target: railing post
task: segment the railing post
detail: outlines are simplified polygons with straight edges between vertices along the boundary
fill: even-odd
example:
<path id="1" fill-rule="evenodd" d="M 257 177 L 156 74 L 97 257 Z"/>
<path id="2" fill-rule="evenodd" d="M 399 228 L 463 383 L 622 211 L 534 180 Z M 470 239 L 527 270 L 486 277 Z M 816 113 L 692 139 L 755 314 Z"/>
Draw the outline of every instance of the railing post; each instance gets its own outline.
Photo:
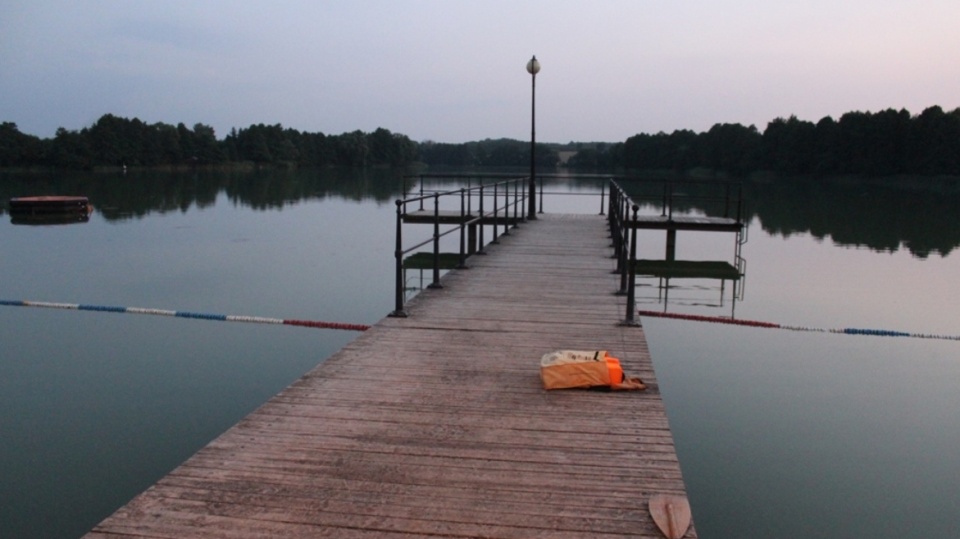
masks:
<path id="1" fill-rule="evenodd" d="M 543 186 L 543 176 L 541 175 L 539 179 L 540 195 L 539 208 L 539 212 L 537 212 L 541 214 L 544 213 L 543 204 L 544 187 Z"/>
<path id="2" fill-rule="evenodd" d="M 620 268 L 620 254 L 622 246 L 622 236 L 623 226 L 620 208 L 623 192 L 619 185 L 611 184 L 611 192 L 609 214 L 611 240 L 614 251 L 613 258 L 617 259 L 618 263 L 615 272 L 619 272 Z"/>
<path id="3" fill-rule="evenodd" d="M 396 212 L 396 228 L 395 265 L 395 310 L 388 315 L 391 317 L 407 317 L 407 313 L 403 310 L 404 298 L 404 289 L 403 270 L 402 265 L 403 259 L 402 240 L 401 236 L 402 226 L 402 208 L 403 203 L 399 198 L 396 202 L 397 209 Z"/>
<path id="4" fill-rule="evenodd" d="M 513 180 L 514 190 L 513 215 L 514 228 L 519 227 L 520 219 L 518 214 L 519 200 L 520 202 L 519 191 L 519 181 L 515 179 Z"/>
<path id="5" fill-rule="evenodd" d="M 527 206 L 528 195 L 527 190 L 524 185 L 523 188 L 520 189 L 519 200 L 521 204 L 520 211 L 520 218 L 525 224 L 528 219 L 527 212 L 524 210 Z M 522 179 L 517 179 L 518 189 L 521 185 Z"/>
<path id="6" fill-rule="evenodd" d="M 466 261 L 466 223 L 467 219 L 466 206 L 466 190 L 461 187 L 460 196 L 461 201 L 460 224 L 460 232 L 459 261 L 457 269 L 466 269 L 465 259 Z"/>
<path id="7" fill-rule="evenodd" d="M 670 187 L 669 200 L 669 205 L 668 220 L 672 220 L 673 207 L 674 201 L 674 187 L 671 181 Z"/>
<path id="8" fill-rule="evenodd" d="M 504 229 L 502 235 L 506 236 L 510 235 L 509 228 L 510 207 L 509 202 L 509 197 L 510 191 L 508 182 L 504 182 L 504 205 L 505 203 L 504 212 Z"/>
<path id="9" fill-rule="evenodd" d="M 481 180 L 479 191 L 479 213 L 478 217 L 479 233 L 479 245 L 476 254 L 481 255 L 486 255 L 485 249 L 484 228 L 483 220 L 484 218 L 484 190 L 485 186 Z"/>
<path id="10" fill-rule="evenodd" d="M 613 232 L 615 227 L 614 220 L 616 219 L 616 215 L 613 210 L 615 206 L 614 205 L 617 195 L 617 189 L 620 187 L 612 180 L 610 180 L 610 197 L 607 203 L 607 219 L 608 227 L 610 230 L 610 237 L 614 242 L 614 246 L 616 246 L 616 237 Z"/>
<path id="11" fill-rule="evenodd" d="M 662 212 L 661 216 L 667 216 L 668 194 L 667 196 L 668 190 L 669 182 L 668 180 L 663 182 L 663 188 Z"/>
<path id="12" fill-rule="evenodd" d="M 621 189 L 619 199 L 618 197 L 617 219 L 619 224 L 618 231 L 618 243 L 616 251 L 618 261 L 617 270 L 622 272 L 625 266 L 624 263 L 628 246 L 629 234 L 627 226 L 627 220 L 629 217 L 628 207 L 629 199 L 625 193 Z M 621 287 L 621 292 L 625 294 L 625 281 Z"/>
<path id="13" fill-rule="evenodd" d="M 498 235 L 498 219 L 499 215 L 498 210 L 498 196 L 499 198 L 498 189 L 498 182 L 494 182 L 493 205 L 494 205 L 493 218 L 493 237 L 490 243 L 493 244 L 499 244 Z"/>
<path id="14" fill-rule="evenodd" d="M 632 207 L 633 212 L 632 225 L 632 231 L 630 245 L 629 270 L 629 278 L 626 307 L 626 319 L 620 324 L 627 326 L 638 326 L 641 324 L 636 320 L 635 305 L 635 275 L 637 232 L 638 212 L 639 206 L 635 204 Z"/>
<path id="15" fill-rule="evenodd" d="M 742 191 L 743 189 L 742 184 L 738 186 L 737 214 L 736 221 L 742 228 L 743 224 L 743 196 Z"/>
<path id="16" fill-rule="evenodd" d="M 617 254 L 617 267 L 616 271 L 620 274 L 620 285 L 616 295 L 622 296 L 628 294 L 628 278 L 627 243 L 629 240 L 630 232 L 627 226 L 627 222 L 622 213 L 619 219 L 619 228 L 617 232 L 619 247 Z"/>
<path id="17" fill-rule="evenodd" d="M 472 215 L 473 207 L 473 203 L 472 201 L 473 197 L 473 193 L 474 189 L 470 184 L 470 182 L 468 178 L 467 199 L 467 215 Z"/>
<path id="18" fill-rule="evenodd" d="M 433 282 L 427 288 L 436 289 L 443 288 L 439 281 L 439 243 L 440 239 L 439 228 L 439 193 L 434 193 L 434 242 L 433 265 Z"/>
<path id="19" fill-rule="evenodd" d="M 725 187 L 724 213 L 724 218 L 729 218 L 730 202 L 730 184 L 726 182 Z"/>
<path id="20" fill-rule="evenodd" d="M 604 215 L 604 209 L 605 189 L 606 183 L 604 182 L 602 183 L 601 184 L 601 189 L 600 210 L 600 214 L 598 215 Z"/>
<path id="21" fill-rule="evenodd" d="M 422 173 L 419 178 L 420 182 L 419 188 L 420 204 L 420 211 L 424 211 L 423 193 L 424 195 L 424 177 Z"/>

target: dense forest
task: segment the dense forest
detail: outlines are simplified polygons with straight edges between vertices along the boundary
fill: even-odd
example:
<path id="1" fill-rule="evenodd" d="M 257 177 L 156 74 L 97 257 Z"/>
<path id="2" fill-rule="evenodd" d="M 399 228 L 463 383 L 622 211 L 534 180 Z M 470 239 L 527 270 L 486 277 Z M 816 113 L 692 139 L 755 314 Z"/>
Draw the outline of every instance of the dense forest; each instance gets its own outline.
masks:
<path id="1" fill-rule="evenodd" d="M 575 153 L 564 165 L 576 169 L 613 169 L 684 174 L 696 168 L 737 177 L 759 172 L 771 172 L 786 176 L 833 175 L 890 176 L 908 174 L 931 175 L 960 175 L 960 108 L 947 112 L 935 105 L 915 116 L 905 109 L 846 113 L 836 120 L 828 116 L 815 123 L 793 117 L 771 120 L 763 131 L 738 124 L 717 124 L 704 133 L 678 129 L 672 133 L 638 134 L 616 143 L 537 144 L 536 159 L 539 167 L 551 168 L 560 165 L 559 150 Z M 212 127 L 199 123 L 190 128 L 184 125 L 151 124 L 106 114 L 91 126 L 74 132 L 60 127 L 51 140 L 21 133 L 14 122 L 0 122 L 0 167 L 53 167 L 85 170 L 100 167 L 211 166 L 246 162 L 261 166 L 403 166 L 419 162 L 431 166 L 484 167 L 529 166 L 530 143 L 506 138 L 463 143 L 417 142 L 381 127 L 371 133 L 356 131 L 335 135 L 302 132 L 279 125 L 258 124 L 232 131 L 219 140 Z"/>
<path id="2" fill-rule="evenodd" d="M 250 163 L 261 166 L 403 166 L 418 162 L 434 165 L 467 166 L 530 166 L 530 143 L 507 139 L 488 140 L 463 144 L 417 143 L 404 136 L 380 127 L 371 133 L 356 131 L 335 135 L 302 132 L 281 126 L 258 124 L 242 129 L 233 129 L 222 140 L 218 140 L 212 127 L 199 123 L 190 128 L 181 123 L 176 126 L 162 123 L 148 124 L 136 119 L 125 119 L 107 113 L 90 127 L 75 132 L 60 128 L 53 139 L 43 139 L 22 133 L 13 122 L 0 123 L 0 167 L 26 167 L 43 166 L 84 170 L 99 167 L 213 166 L 234 163 Z M 557 153 L 544 145 L 538 145 L 537 157 L 540 165 L 554 167 L 557 163 Z"/>
<path id="3" fill-rule="evenodd" d="M 815 123 L 791 117 L 787 119 L 779 118 L 769 122 L 762 134 L 755 126 L 746 127 L 740 124 L 716 124 L 708 132 L 698 133 L 681 129 L 672 133 L 638 134 L 619 144 L 577 152 L 568 165 L 572 167 L 610 167 L 628 169 L 671 171 L 681 173 L 698 168 L 740 176 L 762 171 L 770 171 L 786 176 L 813 175 L 844 175 L 887 176 L 905 174 L 934 175 L 960 175 L 960 107 L 948 113 L 933 105 L 914 117 L 905 109 L 876 112 L 848 112 L 836 120 L 828 116 Z"/>
<path id="4" fill-rule="evenodd" d="M 176 126 L 162 123 L 148 124 L 135 118 L 131 120 L 108 114 L 101 117 L 93 126 L 75 132 L 60 128 L 53 139 L 44 139 L 20 133 L 15 124 L 7 122 L 0 124 L 0 167 L 48 166 L 75 169 L 88 169 L 105 166 L 215 165 L 232 162 L 248 162 L 258 164 L 312 166 L 333 165 L 361 166 L 380 165 L 403 165 L 416 159 L 417 145 L 407 137 L 381 128 L 369 134 L 357 131 L 330 137 L 321 133 L 304 133 L 277 125 L 252 125 L 245 129 L 233 129 L 223 140 L 218 140 L 212 127 L 199 123 L 190 128 L 181 123 Z"/>

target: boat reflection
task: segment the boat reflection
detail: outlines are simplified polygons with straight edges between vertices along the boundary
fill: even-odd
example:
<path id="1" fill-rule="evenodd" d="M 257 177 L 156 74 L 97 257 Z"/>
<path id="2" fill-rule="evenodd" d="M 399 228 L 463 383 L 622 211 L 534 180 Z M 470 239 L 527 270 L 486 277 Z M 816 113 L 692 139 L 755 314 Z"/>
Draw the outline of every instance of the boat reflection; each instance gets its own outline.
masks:
<path id="1" fill-rule="evenodd" d="M 9 199 L 8 206 L 12 224 L 23 225 L 49 225 L 83 223 L 88 222 L 92 208 L 87 197 L 77 196 L 33 196 L 29 197 L 17 197 Z"/>

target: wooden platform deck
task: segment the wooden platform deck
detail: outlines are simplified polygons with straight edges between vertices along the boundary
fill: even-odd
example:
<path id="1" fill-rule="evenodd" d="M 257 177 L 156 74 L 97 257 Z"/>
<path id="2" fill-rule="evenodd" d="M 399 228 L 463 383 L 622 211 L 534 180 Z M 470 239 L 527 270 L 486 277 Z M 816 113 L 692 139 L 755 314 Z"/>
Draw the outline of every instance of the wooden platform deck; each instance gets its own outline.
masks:
<path id="1" fill-rule="evenodd" d="M 736 219 L 722 217 L 649 215 L 638 215 L 637 229 L 736 232 L 742 229 L 744 224 Z M 403 223 L 418 224 L 432 224 L 436 221 L 443 225 L 457 225 L 475 219 L 476 215 L 462 215 L 459 211 L 443 210 L 436 212 L 429 210 L 416 210 L 403 214 Z M 482 218 L 480 222 L 485 225 L 500 224 L 514 224 L 523 217 L 514 217 L 512 210 L 510 214 L 501 213 L 497 216 L 489 215 Z"/>
<path id="2" fill-rule="evenodd" d="M 739 269 L 726 261 L 688 261 L 666 260 L 652 260 L 642 259 L 636 261 L 634 273 L 638 276 L 648 276 L 668 278 L 683 278 L 729 280 L 739 280 L 744 276 Z"/>
<path id="3" fill-rule="evenodd" d="M 737 232 L 743 228 L 744 224 L 736 219 L 719 217 L 691 216 L 679 216 L 639 215 L 636 228 L 641 229 L 668 230 Z"/>
<path id="4" fill-rule="evenodd" d="M 403 214 L 403 222 L 413 224 L 432 224 L 436 221 L 444 225 L 458 225 L 475 219 L 477 215 L 462 215 L 459 211 L 441 210 L 437 212 L 430 210 L 416 210 Z M 480 223 L 485 225 L 500 224 L 513 224 L 518 221 L 522 220 L 522 216 L 515 217 L 511 208 L 509 215 L 501 209 L 499 214 L 494 216 L 489 209 L 485 213 L 489 214 L 480 219 Z"/>
<path id="5" fill-rule="evenodd" d="M 408 318 L 385 318 L 218 438 L 87 534 L 88 539 L 163 538 L 341 537 L 354 539 L 436 537 L 543 538 L 661 537 L 648 512 L 648 498 L 655 493 L 684 494 L 685 487 L 642 328 L 620 326 L 625 301 L 612 293 L 618 288 L 604 218 L 595 216 L 545 215 L 512 231 L 484 255 L 469 258 L 470 269 L 452 271 L 441 280 L 444 288 L 425 290 L 407 305 Z M 622 361 L 628 374 L 639 374 L 649 386 L 645 392 L 545 391 L 539 383 L 539 356 L 556 349 L 605 349 Z M 692 526 L 686 537 L 697 536 Z"/>

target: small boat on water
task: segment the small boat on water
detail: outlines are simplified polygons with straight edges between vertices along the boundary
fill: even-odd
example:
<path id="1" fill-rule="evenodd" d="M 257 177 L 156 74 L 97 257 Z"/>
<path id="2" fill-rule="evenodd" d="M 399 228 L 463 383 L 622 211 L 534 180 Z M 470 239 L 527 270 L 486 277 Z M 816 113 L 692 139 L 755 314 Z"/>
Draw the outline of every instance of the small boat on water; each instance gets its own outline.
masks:
<path id="1" fill-rule="evenodd" d="M 92 208 L 87 197 L 81 196 L 32 196 L 11 198 L 7 203 L 13 224 L 47 224 L 84 222 L 88 221 Z"/>

